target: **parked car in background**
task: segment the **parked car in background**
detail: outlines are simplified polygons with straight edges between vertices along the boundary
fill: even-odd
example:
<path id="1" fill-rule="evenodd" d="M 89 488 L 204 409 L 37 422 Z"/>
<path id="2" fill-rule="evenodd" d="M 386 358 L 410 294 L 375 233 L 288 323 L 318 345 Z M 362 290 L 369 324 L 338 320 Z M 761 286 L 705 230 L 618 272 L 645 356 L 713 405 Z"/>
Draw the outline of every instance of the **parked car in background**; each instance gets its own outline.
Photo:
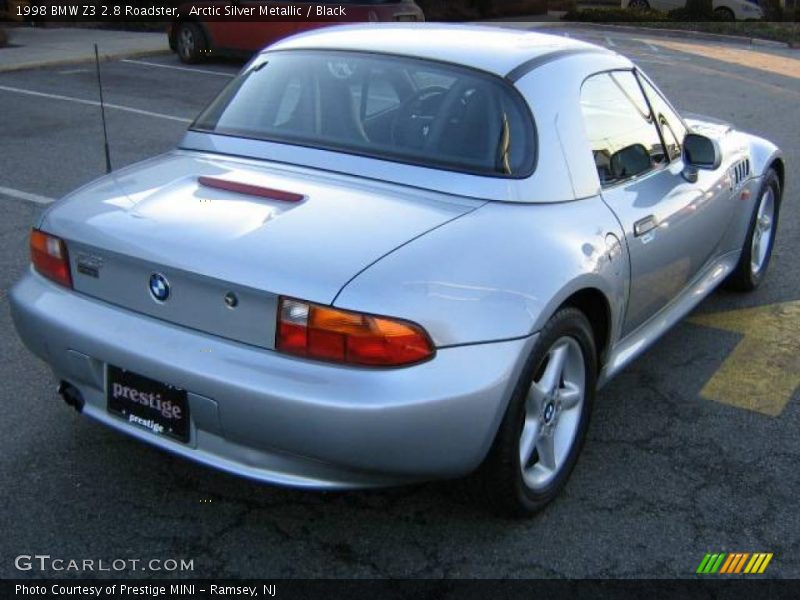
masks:
<path id="1" fill-rule="evenodd" d="M 337 23 L 349 22 L 424 21 L 423 10 L 412 0 L 343 0 L 339 2 L 301 2 L 250 0 L 231 2 L 227 0 L 212 0 L 204 2 L 191 2 L 180 7 L 181 18 L 172 23 L 168 30 L 170 48 L 186 63 L 195 63 L 214 55 L 249 55 L 280 39 L 299 32 Z M 190 8 L 195 7 L 197 12 L 209 14 L 213 8 L 225 15 L 226 8 L 235 7 L 242 11 L 253 9 L 256 15 L 262 6 L 280 12 L 282 8 L 298 10 L 302 16 L 295 21 L 261 21 L 252 19 L 244 20 L 225 20 L 191 15 Z M 345 10 L 342 15 L 339 6 Z"/>
<path id="2" fill-rule="evenodd" d="M 764 18 L 764 13 L 759 5 L 748 0 L 713 0 L 713 11 L 721 20 L 759 20 Z M 642 9 L 650 9 L 665 11 L 686 7 L 686 0 L 621 0 L 621 8 Z"/>
<path id="3" fill-rule="evenodd" d="M 25 17 L 21 16 L 21 11 L 30 4 L 29 0 L 0 0 L 0 21 L 23 21 Z"/>

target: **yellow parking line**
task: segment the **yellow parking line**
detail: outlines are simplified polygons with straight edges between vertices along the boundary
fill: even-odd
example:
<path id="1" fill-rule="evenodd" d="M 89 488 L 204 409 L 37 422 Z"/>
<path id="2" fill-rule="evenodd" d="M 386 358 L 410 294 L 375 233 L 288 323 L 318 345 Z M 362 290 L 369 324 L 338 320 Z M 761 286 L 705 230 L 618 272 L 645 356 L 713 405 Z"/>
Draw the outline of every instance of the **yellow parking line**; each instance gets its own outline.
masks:
<path id="1" fill-rule="evenodd" d="M 800 382 L 800 300 L 720 313 L 693 316 L 689 321 L 701 325 L 741 333 L 744 337 L 701 391 L 701 396 L 723 403 L 772 416 L 778 416 L 792 397 Z"/>

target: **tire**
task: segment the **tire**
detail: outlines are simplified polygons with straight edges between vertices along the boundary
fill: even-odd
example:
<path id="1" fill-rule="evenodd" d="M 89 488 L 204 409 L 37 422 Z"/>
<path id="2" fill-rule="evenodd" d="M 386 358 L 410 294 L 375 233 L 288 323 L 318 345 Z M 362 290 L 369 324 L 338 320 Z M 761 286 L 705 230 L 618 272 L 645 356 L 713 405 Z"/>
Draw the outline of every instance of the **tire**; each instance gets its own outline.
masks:
<path id="1" fill-rule="evenodd" d="M 735 21 L 736 19 L 735 15 L 731 9 L 724 7 L 720 7 L 714 10 L 714 14 L 717 20 L 724 21 Z"/>
<path id="2" fill-rule="evenodd" d="M 176 32 L 175 41 L 176 51 L 180 60 L 184 63 L 189 64 L 194 64 L 202 61 L 208 48 L 208 43 L 202 30 L 198 24 L 189 22 L 184 22 L 179 24 Z"/>
<path id="3" fill-rule="evenodd" d="M 492 509 L 509 516 L 531 516 L 551 502 L 565 485 L 585 441 L 594 400 L 597 372 L 596 351 L 591 326 L 585 315 L 577 309 L 569 307 L 558 311 L 544 326 L 519 379 L 491 449 L 477 474 L 482 495 Z M 558 392 L 554 395 L 548 381 L 553 381 Z M 559 375 L 554 376 L 560 361 L 562 365 Z M 523 465 L 523 453 L 529 457 Z M 543 450 L 552 458 L 546 459 Z"/>
<path id="4" fill-rule="evenodd" d="M 771 169 L 767 173 L 758 194 L 739 261 L 734 270 L 725 282 L 725 287 L 732 290 L 746 292 L 755 290 L 762 282 L 768 269 L 776 236 L 781 199 L 780 181 L 775 171 Z"/>
<path id="5" fill-rule="evenodd" d="M 650 6 L 648 0 L 630 0 L 628 7 L 629 9 L 646 10 L 650 9 Z"/>

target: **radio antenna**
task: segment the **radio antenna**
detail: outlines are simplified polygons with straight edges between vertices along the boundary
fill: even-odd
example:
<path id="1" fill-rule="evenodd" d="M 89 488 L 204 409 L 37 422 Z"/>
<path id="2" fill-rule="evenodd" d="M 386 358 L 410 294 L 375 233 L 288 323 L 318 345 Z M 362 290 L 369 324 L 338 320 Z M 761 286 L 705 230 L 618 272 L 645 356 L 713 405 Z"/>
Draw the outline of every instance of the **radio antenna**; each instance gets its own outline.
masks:
<path id="1" fill-rule="evenodd" d="M 101 115 L 103 129 L 104 145 L 106 168 L 106 173 L 110 173 L 112 170 L 109 147 L 105 114 L 103 92 L 100 70 L 100 65 L 98 47 L 96 43 L 94 45 L 94 49 L 96 61 L 96 67 L 97 81 L 99 90 Z"/>

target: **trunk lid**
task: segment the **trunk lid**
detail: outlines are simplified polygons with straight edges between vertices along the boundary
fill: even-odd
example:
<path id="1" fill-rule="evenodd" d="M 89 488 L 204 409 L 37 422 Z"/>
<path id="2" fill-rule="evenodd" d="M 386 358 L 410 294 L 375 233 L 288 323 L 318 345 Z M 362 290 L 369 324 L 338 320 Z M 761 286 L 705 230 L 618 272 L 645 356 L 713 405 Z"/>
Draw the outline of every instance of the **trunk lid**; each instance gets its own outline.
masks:
<path id="1" fill-rule="evenodd" d="M 332 303 L 339 290 L 360 271 L 404 243 L 480 206 L 483 202 L 405 188 L 401 186 L 261 162 L 186 152 L 175 152 L 119 171 L 85 187 L 52 206 L 43 219 L 42 228 L 67 240 L 75 290 L 123 307 L 213 334 L 269 348 L 274 346 L 274 323 L 278 294 L 326 304 Z M 200 176 L 303 195 L 300 201 L 276 200 L 200 184 Z M 171 291 L 166 301 L 159 302 L 150 291 L 150 278 L 161 275 Z"/>

